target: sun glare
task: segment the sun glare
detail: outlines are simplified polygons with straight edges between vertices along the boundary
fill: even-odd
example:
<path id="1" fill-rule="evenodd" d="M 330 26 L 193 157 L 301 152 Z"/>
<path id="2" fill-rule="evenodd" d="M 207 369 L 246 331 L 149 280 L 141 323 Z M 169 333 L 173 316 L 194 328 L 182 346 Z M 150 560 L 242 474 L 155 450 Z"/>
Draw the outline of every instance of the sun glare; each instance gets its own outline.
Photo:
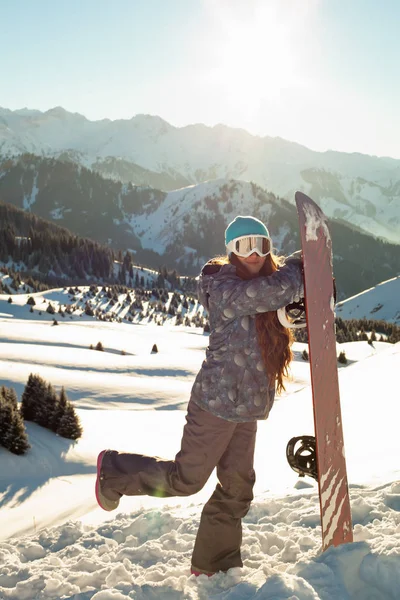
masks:
<path id="1" fill-rule="evenodd" d="M 310 2 L 276 1 L 259 0 L 247 3 L 215 2 L 209 6 L 218 25 L 218 37 L 214 45 L 214 67 L 212 71 L 212 81 L 218 83 L 223 93 L 229 94 L 229 101 L 235 108 L 248 116 L 259 108 L 260 103 L 276 104 L 279 100 L 281 90 L 301 85 L 299 69 L 302 42 L 299 33 L 306 22 Z"/>

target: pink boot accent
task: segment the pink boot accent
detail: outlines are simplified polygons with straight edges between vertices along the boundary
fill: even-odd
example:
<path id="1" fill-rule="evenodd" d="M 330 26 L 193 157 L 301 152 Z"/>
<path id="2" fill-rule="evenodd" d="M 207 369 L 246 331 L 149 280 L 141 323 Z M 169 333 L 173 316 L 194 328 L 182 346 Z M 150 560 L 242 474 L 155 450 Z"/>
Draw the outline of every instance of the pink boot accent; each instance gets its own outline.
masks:
<path id="1" fill-rule="evenodd" d="M 197 577 L 201 575 L 206 575 L 207 577 L 211 577 L 216 573 L 204 573 L 196 570 L 192 568 L 191 569 L 191 574 L 195 575 Z"/>

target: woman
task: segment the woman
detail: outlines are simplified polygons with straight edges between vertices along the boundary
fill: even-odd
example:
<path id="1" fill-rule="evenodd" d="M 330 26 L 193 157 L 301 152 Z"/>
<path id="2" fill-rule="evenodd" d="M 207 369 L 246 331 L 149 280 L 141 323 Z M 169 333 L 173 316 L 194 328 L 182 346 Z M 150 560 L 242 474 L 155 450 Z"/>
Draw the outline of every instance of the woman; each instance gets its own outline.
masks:
<path id="1" fill-rule="evenodd" d="M 117 509 L 121 495 L 186 496 L 199 492 L 216 466 L 219 481 L 213 494 L 203 509 L 192 557 L 192 573 L 209 575 L 242 565 L 240 550 L 242 538 L 242 518 L 247 514 L 252 500 L 255 478 L 253 463 L 257 420 L 267 418 L 274 400 L 275 390 L 282 391 L 291 357 L 291 333 L 279 323 L 276 310 L 303 296 L 302 261 L 293 255 L 281 266 L 271 251 L 271 240 L 266 226 L 255 217 L 237 216 L 225 230 L 226 257 L 218 257 L 208 262 L 202 270 L 199 280 L 199 299 L 209 313 L 210 337 L 205 359 L 192 388 L 180 450 L 173 460 L 108 450 L 100 452 L 97 463 L 96 497 L 99 504 L 105 510 Z"/>

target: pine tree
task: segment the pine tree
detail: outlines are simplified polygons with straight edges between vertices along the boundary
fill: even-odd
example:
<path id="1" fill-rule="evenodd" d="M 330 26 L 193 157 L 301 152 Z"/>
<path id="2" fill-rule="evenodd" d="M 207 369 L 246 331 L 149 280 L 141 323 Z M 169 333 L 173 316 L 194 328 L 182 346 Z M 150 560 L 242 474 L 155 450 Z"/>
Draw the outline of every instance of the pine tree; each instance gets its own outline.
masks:
<path id="1" fill-rule="evenodd" d="M 56 410 L 58 401 L 57 398 L 56 393 L 52 385 L 49 383 L 46 387 L 45 393 L 44 393 L 42 398 L 38 402 L 38 411 L 37 418 L 36 422 L 40 425 L 47 428 L 51 429 L 54 414 Z"/>
<path id="2" fill-rule="evenodd" d="M 42 418 L 41 414 L 43 411 L 42 404 L 43 406 L 43 400 L 47 392 L 47 386 L 45 380 L 37 374 L 31 374 L 30 374 L 21 399 L 21 414 L 24 420 L 31 421 L 38 423 Z"/>
<path id="3" fill-rule="evenodd" d="M 18 400 L 16 392 L 14 388 L 7 388 L 3 385 L 1 388 L 1 393 L 6 401 L 10 403 L 13 408 L 13 409 L 17 410 L 18 408 Z"/>
<path id="4" fill-rule="evenodd" d="M 24 454 L 30 447 L 22 418 L 18 410 L 14 406 L 13 402 L 6 399 L 1 390 L 0 395 L 0 444 L 7 449 L 16 454 Z"/>
<path id="5" fill-rule="evenodd" d="M 68 439 L 76 440 L 81 436 L 83 431 L 81 426 L 80 421 L 71 402 L 68 401 L 66 405 L 65 411 L 58 425 L 57 430 L 57 434 Z"/>
<path id="6" fill-rule="evenodd" d="M 26 384 L 22 395 L 21 402 L 21 415 L 24 420 L 33 421 L 35 413 L 34 405 L 35 399 L 35 378 L 36 376 L 31 373 L 28 378 L 27 384 Z"/>
<path id="7" fill-rule="evenodd" d="M 60 422 L 66 411 L 68 400 L 64 387 L 62 387 L 59 398 L 57 399 L 55 407 L 50 424 L 51 431 L 57 432 Z"/>
<path id="8" fill-rule="evenodd" d="M 3 396 L 2 392 L 0 392 L 0 444 L 6 448 L 6 438 L 11 426 L 12 414 L 12 407 Z"/>
<path id="9" fill-rule="evenodd" d="M 8 449 L 13 453 L 19 455 L 25 454 L 30 447 L 26 430 L 22 417 L 19 412 L 20 411 L 13 410 L 12 420 L 10 434 L 10 443 Z"/>

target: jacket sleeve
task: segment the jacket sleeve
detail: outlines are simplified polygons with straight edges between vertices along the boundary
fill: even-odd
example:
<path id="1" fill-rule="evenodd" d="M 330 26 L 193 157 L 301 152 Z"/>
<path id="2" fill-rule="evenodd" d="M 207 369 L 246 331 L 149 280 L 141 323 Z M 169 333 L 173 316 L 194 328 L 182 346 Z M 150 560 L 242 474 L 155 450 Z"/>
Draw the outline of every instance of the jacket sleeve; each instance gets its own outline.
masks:
<path id="1" fill-rule="evenodd" d="M 264 312 L 273 311 L 283 307 L 304 295 L 302 261 L 294 257 L 290 257 L 280 269 L 269 276 L 261 276 L 251 280 L 243 280 L 234 274 L 216 277 L 209 289 L 209 301 L 210 309 L 221 311 L 223 318 L 228 319 L 248 315 L 252 315 Z"/>

